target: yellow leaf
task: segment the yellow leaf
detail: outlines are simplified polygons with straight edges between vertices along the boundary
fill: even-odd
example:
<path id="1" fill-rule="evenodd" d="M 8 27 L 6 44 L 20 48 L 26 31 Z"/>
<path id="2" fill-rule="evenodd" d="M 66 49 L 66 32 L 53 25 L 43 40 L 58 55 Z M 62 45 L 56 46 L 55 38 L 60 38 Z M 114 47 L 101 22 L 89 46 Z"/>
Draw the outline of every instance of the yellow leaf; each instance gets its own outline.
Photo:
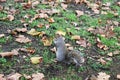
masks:
<path id="1" fill-rule="evenodd" d="M 43 58 L 41 57 L 31 57 L 31 59 L 30 59 L 32 64 L 38 64 L 42 62 L 43 60 Z"/>
<path id="2" fill-rule="evenodd" d="M 44 46 L 51 46 L 53 38 L 52 40 L 52 38 L 48 38 L 45 36 L 44 36 L 41 41 L 43 42 Z"/>
<path id="3" fill-rule="evenodd" d="M 57 34 L 65 36 L 66 34 L 67 33 L 59 30 L 55 33 Z"/>
<path id="4" fill-rule="evenodd" d="M 36 31 L 35 29 L 31 29 L 31 30 L 27 32 L 29 34 L 33 36 L 39 35 L 41 32 Z"/>
<path id="5" fill-rule="evenodd" d="M 80 39 L 80 36 L 79 35 L 75 35 L 71 37 L 71 39 L 78 40 Z"/>

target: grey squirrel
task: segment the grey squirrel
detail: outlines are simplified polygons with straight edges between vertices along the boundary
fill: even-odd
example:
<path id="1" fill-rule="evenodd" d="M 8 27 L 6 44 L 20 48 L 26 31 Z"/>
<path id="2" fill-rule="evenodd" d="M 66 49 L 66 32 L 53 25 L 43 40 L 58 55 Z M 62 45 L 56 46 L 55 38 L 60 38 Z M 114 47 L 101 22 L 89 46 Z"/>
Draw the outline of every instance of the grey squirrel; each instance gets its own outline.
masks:
<path id="1" fill-rule="evenodd" d="M 66 46 L 65 47 L 65 42 L 62 36 L 60 35 L 56 35 L 55 40 L 54 38 L 54 43 L 56 47 L 57 51 L 56 49 L 56 57 L 57 61 L 66 61 L 66 59 L 68 64 L 73 63 L 77 65 L 77 66 L 81 66 L 82 63 L 84 63 L 84 58 L 81 54 L 80 51 L 75 50 L 69 51 L 68 50 Z"/>

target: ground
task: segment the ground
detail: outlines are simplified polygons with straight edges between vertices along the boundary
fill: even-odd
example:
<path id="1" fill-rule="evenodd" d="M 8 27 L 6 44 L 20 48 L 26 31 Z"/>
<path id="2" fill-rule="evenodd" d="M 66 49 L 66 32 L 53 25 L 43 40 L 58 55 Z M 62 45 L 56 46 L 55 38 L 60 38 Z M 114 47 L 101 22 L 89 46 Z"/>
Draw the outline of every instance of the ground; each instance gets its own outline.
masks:
<path id="1" fill-rule="evenodd" d="M 62 2 L 48 1 L 46 1 L 47 3 L 42 2 L 38 4 L 36 2 L 35 6 L 28 5 L 27 0 L 20 2 L 15 2 L 11 0 L 3 2 L 0 3 L 0 5 L 4 7 L 3 8 L 0 12 L 0 34 L 5 34 L 5 36 L 4 37 L 0 37 L 0 52 L 8 52 L 14 49 L 23 48 L 35 50 L 35 53 L 31 54 L 27 52 L 21 51 L 19 51 L 19 54 L 11 57 L 0 57 L 0 73 L 6 75 L 17 72 L 21 74 L 25 74 L 30 75 L 39 72 L 44 74 L 45 76 L 45 80 L 86 80 L 84 79 L 90 80 L 94 80 L 92 79 L 86 79 L 91 77 L 91 75 L 93 75 L 97 76 L 99 72 L 104 72 L 109 75 L 110 75 L 110 79 L 108 80 L 117 80 L 117 75 L 120 74 L 120 40 L 120 22 L 119 24 L 120 18 L 120 5 L 119 1 L 105 0 L 101 1 L 97 1 L 87 0 L 91 3 L 82 2 L 80 3 L 70 2 L 72 1 L 64 2 L 63 5 L 65 6 L 62 6 Z M 79 50 L 83 53 L 85 58 L 85 62 L 81 67 L 77 67 L 74 65 L 70 64 L 70 65 L 63 63 L 58 62 L 58 63 L 54 61 L 55 57 L 55 53 L 50 50 L 54 47 L 54 45 L 53 41 L 50 46 L 45 46 L 43 41 L 41 40 L 45 37 L 50 38 L 54 38 L 56 31 L 63 31 L 60 33 L 66 33 L 65 38 L 65 42 L 71 44 L 73 48 Z M 56 14 L 48 13 L 48 18 L 36 18 L 35 19 L 35 15 L 39 13 L 43 13 L 43 12 L 39 10 L 45 10 L 48 9 L 53 9 L 58 10 L 58 13 L 52 11 Z M 27 43 L 22 43 L 15 41 L 18 36 L 19 35 L 24 35 L 32 41 Z M 37 64 L 32 64 L 30 60 L 30 58 L 35 56 L 39 56 L 43 57 L 43 61 L 41 63 Z M 39 32 L 44 32 L 46 33 L 41 36 L 38 35 L 34 36 L 26 33 L 32 29 L 34 29 Z M 76 35 L 81 37 L 79 38 L 81 39 L 76 39 L 84 43 L 77 43 L 75 38 L 71 40 L 71 37 Z M 18 31 L 14 30 L 17 28 L 27 28 L 27 32 Z M 11 18 L 7 18 L 8 14 L 14 16 L 14 19 L 10 21 Z M 85 13 L 76 13 L 75 9 L 76 10 L 82 11 Z M 100 11 L 99 13 L 91 9 L 95 9 L 97 8 L 99 12 Z M 23 77 L 21 77 L 20 80 L 27 80 Z M 108 14 L 102 14 L 102 11 L 106 12 Z M 92 7 L 95 6 L 99 3 L 99 7 Z M 20 3 L 24 3 L 22 2 L 26 3 L 24 6 Z M 37 25 L 42 24 L 42 27 L 41 27 Z M 50 26 L 47 29 L 46 25 Z M 35 20 L 31 21 L 33 17 Z M 52 17 L 54 20 L 53 22 L 51 19 Z M 93 4 L 91 8 L 90 4 Z M 110 56 L 109 53 L 113 53 Z M 64 7 L 67 5 L 67 8 Z M 102 6 L 100 6 L 101 3 Z M 23 20 L 23 22 L 20 21 Z M 109 5 L 110 2 L 110 7 Z"/>

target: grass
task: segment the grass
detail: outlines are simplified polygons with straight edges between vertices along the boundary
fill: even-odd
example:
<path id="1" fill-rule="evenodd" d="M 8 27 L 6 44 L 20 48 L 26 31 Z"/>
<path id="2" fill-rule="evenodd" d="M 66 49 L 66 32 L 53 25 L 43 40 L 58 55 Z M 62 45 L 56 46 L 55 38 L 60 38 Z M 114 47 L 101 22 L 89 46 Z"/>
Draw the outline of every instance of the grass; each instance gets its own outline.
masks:
<path id="1" fill-rule="evenodd" d="M 88 33 L 87 28 L 93 27 L 94 28 L 98 27 L 99 28 L 106 25 L 106 21 L 109 20 L 119 21 L 120 19 L 117 18 L 109 11 L 106 12 L 109 14 L 99 15 L 99 17 L 95 17 L 85 14 L 79 17 L 77 17 L 75 12 L 71 10 L 64 10 L 59 6 L 56 7 L 56 9 L 60 10 L 60 14 L 56 14 L 52 15 L 49 16 L 55 20 L 55 22 L 54 23 L 50 23 L 46 20 L 48 19 L 37 19 L 35 20 L 31 23 L 29 23 L 30 19 L 34 17 L 37 12 L 35 11 L 38 9 L 48 9 L 52 8 L 48 5 L 42 4 L 38 5 L 35 9 L 30 9 L 24 10 L 20 3 L 15 3 L 15 8 L 20 10 L 20 14 L 19 15 L 15 15 L 15 20 L 11 22 L 7 21 L 2 21 L 8 24 L 5 24 L 10 27 L 9 23 L 13 25 L 13 26 L 21 24 L 20 19 L 26 15 L 27 14 L 28 14 L 32 17 L 24 20 L 30 25 L 27 28 L 29 29 L 34 28 L 38 31 L 43 31 L 47 33 L 45 34 L 51 37 L 54 37 L 56 31 L 59 30 L 60 30 L 67 33 L 64 37 L 66 38 L 66 42 L 70 42 L 75 48 L 83 51 L 87 49 L 82 47 L 81 46 L 76 44 L 75 41 L 76 40 L 71 40 L 71 35 L 72 35 L 78 35 L 84 38 L 89 42 L 93 45 L 92 46 L 96 45 L 96 37 L 100 38 L 101 42 L 110 48 L 108 49 L 110 50 L 106 51 L 97 49 L 99 53 L 97 55 L 97 53 L 94 55 L 99 56 L 105 56 L 106 58 L 107 53 L 113 51 L 118 50 L 120 49 L 119 45 L 116 45 L 120 42 L 118 40 L 120 33 L 120 27 L 118 26 L 114 27 L 115 37 L 111 38 L 106 38 L 96 34 L 95 36 L 89 32 Z M 35 53 L 35 54 L 29 56 L 24 59 L 22 58 L 25 62 L 27 64 L 25 64 L 21 66 L 25 69 L 20 69 L 20 72 L 24 74 L 31 74 L 34 72 L 42 72 L 46 74 L 48 79 L 51 80 L 74 80 L 72 79 L 79 80 L 83 80 L 82 77 L 84 75 L 80 75 L 80 77 L 77 73 L 83 73 L 87 71 L 87 68 L 92 68 L 93 71 L 101 71 L 102 69 L 106 69 L 110 68 L 113 63 L 113 61 L 107 61 L 106 65 L 103 65 L 97 61 L 90 59 L 89 59 L 86 61 L 87 65 L 79 67 L 77 71 L 76 68 L 74 65 L 67 66 L 67 70 L 62 64 L 57 64 L 53 62 L 55 55 L 54 53 L 50 51 L 51 47 L 55 46 L 52 43 L 52 46 L 48 47 L 43 46 L 43 45 L 40 39 L 42 38 L 38 36 L 31 36 L 32 39 L 36 41 L 37 44 L 31 43 L 22 44 L 14 43 L 17 45 L 21 47 L 27 48 L 31 47 L 35 47 L 36 52 Z M 0 73 L 4 71 L 6 72 L 4 73 L 10 73 L 11 71 L 10 69 L 16 64 L 20 62 L 20 61 L 17 57 L 19 56 L 15 56 L 9 62 L 9 59 L 5 58 L 0 58 L 0 64 L 2 64 L 2 69 L 4 70 L 0 70 Z M 43 67 L 41 67 L 38 65 L 34 65 L 30 63 L 30 57 L 34 56 L 38 55 L 36 56 L 42 56 L 43 58 Z M 8 36 L 7 40 L 6 37 L 0 38 L 0 44 L 3 45 L 7 42 L 11 42 L 14 40 L 13 36 Z M 50 24 L 50 28 L 46 29 L 45 25 L 41 28 L 38 28 L 37 25 L 40 24 L 40 23 L 45 24 Z M 113 9 L 118 11 L 118 12 L 120 16 L 120 8 L 117 6 L 113 4 L 111 7 Z M 7 16 L 8 15 L 4 12 L 0 12 L 0 18 L 3 18 Z M 80 30 L 76 30 L 75 27 L 77 27 L 73 25 L 72 22 L 76 22 L 77 23 Z M 48 68 L 45 66 L 50 66 L 50 69 L 51 69 L 54 71 L 58 71 L 59 73 L 58 75 L 56 72 L 51 72 L 51 70 L 46 70 Z M 103 3 L 109 2 L 113 3 L 113 0 L 103 0 Z M 23 76 L 21 79 L 22 80 L 26 80 Z M 120 59 L 120 57 L 118 54 L 117 58 Z M 19 54 L 23 57 L 24 54 Z M 101 23 L 99 23 L 99 20 L 101 20 Z M 85 55 L 86 57 L 88 53 L 86 53 Z M 5 70 L 8 68 L 10 68 L 9 70 Z M 65 71 L 63 74 L 61 73 L 64 71 Z M 54 75 L 52 75 L 52 73 L 56 74 Z M 19 27 L 23 27 L 21 26 L 16 26 Z M 2 48 L 0 51 L 1 52 L 2 52 Z M 70 32 L 71 34 L 70 36 L 69 34 Z M 51 66 L 50 65 L 52 65 L 52 69 Z"/>

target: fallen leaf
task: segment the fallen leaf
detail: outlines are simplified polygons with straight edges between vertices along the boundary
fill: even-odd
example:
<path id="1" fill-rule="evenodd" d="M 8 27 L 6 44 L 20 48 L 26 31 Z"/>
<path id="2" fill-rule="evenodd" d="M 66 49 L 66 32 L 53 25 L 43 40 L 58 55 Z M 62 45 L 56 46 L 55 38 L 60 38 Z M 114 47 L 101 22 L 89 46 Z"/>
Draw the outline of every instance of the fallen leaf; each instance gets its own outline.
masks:
<path id="1" fill-rule="evenodd" d="M 27 32 L 29 34 L 33 36 L 36 36 L 41 34 L 41 32 L 39 32 L 32 28 L 31 30 Z"/>
<path id="2" fill-rule="evenodd" d="M 44 19 L 48 18 L 48 15 L 46 13 L 40 13 L 39 15 L 38 13 L 38 18 L 46 18 Z"/>
<path id="3" fill-rule="evenodd" d="M 3 6 L 1 4 L 0 6 L 0 11 L 2 11 L 3 10 Z"/>
<path id="4" fill-rule="evenodd" d="M 55 32 L 57 33 L 56 34 L 65 36 L 66 34 L 67 33 L 60 30 L 59 30 Z"/>
<path id="5" fill-rule="evenodd" d="M 80 39 L 80 36 L 78 35 L 73 35 L 71 38 L 71 39 L 78 40 Z"/>
<path id="6" fill-rule="evenodd" d="M 6 2 L 6 0 L 0 0 L 0 2 Z"/>
<path id="7" fill-rule="evenodd" d="M 23 2 L 25 0 L 13 0 L 16 2 Z"/>
<path id="8" fill-rule="evenodd" d="M 97 60 L 103 65 L 105 65 L 107 62 L 101 57 L 101 58 Z"/>
<path id="9" fill-rule="evenodd" d="M 111 52 L 107 54 L 108 56 L 112 57 L 113 55 L 113 53 Z"/>
<path id="10" fill-rule="evenodd" d="M 107 75 L 107 74 L 103 72 L 99 72 L 98 74 L 100 75 L 97 76 L 97 80 L 109 80 L 110 76 L 111 75 Z"/>
<path id="11" fill-rule="evenodd" d="M 0 74 L 0 80 L 7 80 L 4 78 L 4 74 Z"/>
<path id="12" fill-rule="evenodd" d="M 76 12 L 78 17 L 85 14 L 84 13 L 84 12 L 79 10 L 75 10 L 75 12 Z"/>
<path id="13" fill-rule="evenodd" d="M 4 37 L 6 35 L 4 34 L 0 34 L 0 38 Z"/>
<path id="14" fill-rule="evenodd" d="M 7 15 L 7 19 L 10 21 L 13 21 L 14 20 L 14 16 L 12 15 Z"/>
<path id="15" fill-rule="evenodd" d="M 15 41 L 19 42 L 20 43 L 26 43 L 31 42 L 31 40 L 23 35 L 19 35 L 19 37 L 18 35 Z"/>
<path id="16" fill-rule="evenodd" d="M 32 80 L 43 80 L 44 76 L 45 77 L 43 73 L 35 73 L 37 74 L 32 74 Z"/>
<path id="17" fill-rule="evenodd" d="M 20 54 L 18 52 L 18 50 L 14 49 L 10 52 L 2 52 L 1 51 L 0 56 L 5 57 L 9 57 Z"/>
<path id="18" fill-rule="evenodd" d="M 7 80 L 19 80 L 19 79 L 22 75 L 18 73 L 13 73 L 15 74 L 11 74 L 7 76 Z"/>
<path id="19" fill-rule="evenodd" d="M 90 80 L 97 80 L 97 77 L 95 75 L 91 75 Z"/>
<path id="20" fill-rule="evenodd" d="M 32 8 L 33 8 L 39 4 L 40 4 L 40 2 L 36 0 L 37 1 L 32 2 Z"/>
<path id="21" fill-rule="evenodd" d="M 117 5 L 120 6 L 120 2 L 117 2 Z"/>
<path id="22" fill-rule="evenodd" d="M 87 47 L 87 41 L 85 39 L 81 38 L 77 41 L 76 42 L 76 43 L 83 47 Z"/>
<path id="23" fill-rule="evenodd" d="M 49 18 L 48 21 L 48 22 L 52 23 L 55 22 L 53 18 Z"/>
<path id="24" fill-rule="evenodd" d="M 54 47 L 50 49 L 52 52 L 56 52 L 56 47 Z"/>
<path id="25" fill-rule="evenodd" d="M 117 55 L 120 54 L 120 51 L 118 50 L 117 50 L 113 52 L 113 55 Z"/>
<path id="26" fill-rule="evenodd" d="M 117 79 L 120 79 L 120 74 L 117 74 Z"/>
<path id="27" fill-rule="evenodd" d="M 15 31 L 20 32 L 27 32 L 27 28 L 16 28 Z"/>
<path id="28" fill-rule="evenodd" d="M 22 75 L 28 80 L 32 80 L 31 76 L 24 74 Z"/>
<path id="29" fill-rule="evenodd" d="M 43 24 L 39 23 L 37 26 L 37 27 L 42 28 L 43 26 Z"/>
<path id="30" fill-rule="evenodd" d="M 65 11 L 68 6 L 67 4 L 61 3 L 62 8 L 63 8 Z"/>
<path id="31" fill-rule="evenodd" d="M 38 64 L 43 62 L 43 58 L 41 57 L 31 57 L 30 59 L 32 64 Z"/>
<path id="32" fill-rule="evenodd" d="M 26 3 L 22 3 L 22 5 L 24 9 L 28 9 L 32 8 L 32 4 L 31 0 L 27 0 L 29 1 Z"/>
<path id="33" fill-rule="evenodd" d="M 43 42 L 44 46 L 51 46 L 52 42 L 52 38 L 49 38 L 45 36 L 40 40 Z"/>

